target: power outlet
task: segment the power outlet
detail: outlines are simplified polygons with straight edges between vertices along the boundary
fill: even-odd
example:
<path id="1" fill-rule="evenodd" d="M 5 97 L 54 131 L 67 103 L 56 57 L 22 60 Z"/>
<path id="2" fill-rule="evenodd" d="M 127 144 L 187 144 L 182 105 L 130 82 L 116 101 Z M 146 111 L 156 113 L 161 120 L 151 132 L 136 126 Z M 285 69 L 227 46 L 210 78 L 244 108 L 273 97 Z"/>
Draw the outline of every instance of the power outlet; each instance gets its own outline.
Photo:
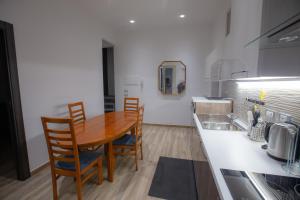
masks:
<path id="1" fill-rule="evenodd" d="M 267 110 L 266 113 L 266 121 L 268 122 L 272 122 L 274 117 L 274 112 Z"/>
<path id="2" fill-rule="evenodd" d="M 279 121 L 282 122 L 290 122 L 291 120 L 291 116 L 288 115 L 283 113 L 280 113 L 279 117 Z"/>
<path id="3" fill-rule="evenodd" d="M 128 97 L 128 90 L 126 89 L 124 89 L 124 97 Z"/>

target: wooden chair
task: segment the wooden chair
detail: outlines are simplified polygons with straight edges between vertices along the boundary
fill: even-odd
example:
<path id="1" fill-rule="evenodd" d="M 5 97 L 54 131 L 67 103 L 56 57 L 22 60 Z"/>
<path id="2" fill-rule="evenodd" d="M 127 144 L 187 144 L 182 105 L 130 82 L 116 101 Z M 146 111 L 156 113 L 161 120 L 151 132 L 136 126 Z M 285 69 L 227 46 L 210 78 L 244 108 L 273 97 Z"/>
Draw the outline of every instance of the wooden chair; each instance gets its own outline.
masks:
<path id="1" fill-rule="evenodd" d="M 98 182 L 99 186 L 103 181 L 102 168 L 102 158 L 98 152 L 79 152 L 74 131 L 73 119 L 53 118 L 42 117 L 41 119 L 47 143 L 50 162 L 52 178 L 53 192 L 53 199 L 58 200 L 57 183 L 57 179 L 61 176 L 70 176 L 75 178 L 76 180 L 77 196 L 79 200 L 83 199 L 82 198 L 82 185 L 88 180 L 97 174 L 98 176 Z"/>
<path id="2" fill-rule="evenodd" d="M 114 155 L 134 155 L 135 157 L 136 170 L 138 170 L 138 153 L 139 149 L 141 153 L 141 158 L 143 161 L 143 157 L 142 138 L 142 126 L 143 120 L 144 106 L 141 106 L 138 111 L 138 122 L 136 129 L 135 134 L 126 134 L 122 137 L 118 139 L 113 142 Z"/>
<path id="3" fill-rule="evenodd" d="M 136 114 L 138 113 L 139 105 L 139 98 L 133 97 L 125 97 L 124 100 L 124 111 L 128 113 Z M 134 132 L 132 129 L 131 132 L 132 136 L 134 133 Z"/>
<path id="4" fill-rule="evenodd" d="M 73 118 L 73 123 L 75 124 L 79 124 L 85 121 L 86 119 L 84 107 L 83 102 L 76 102 L 74 103 L 69 103 L 68 106 L 70 117 L 72 120 Z"/>
<path id="5" fill-rule="evenodd" d="M 127 112 L 138 112 L 139 106 L 139 98 L 131 97 L 132 98 L 126 97 L 124 99 L 124 111 Z"/>
<path id="6" fill-rule="evenodd" d="M 73 119 L 73 121 L 74 125 L 78 125 L 83 124 L 86 119 L 84 106 L 83 102 L 76 102 L 74 103 L 69 103 L 68 106 L 69 114 L 71 119 Z M 81 148 L 81 150 L 83 150 L 94 151 L 98 149 L 103 145 L 98 145 L 100 146 L 94 146 L 87 148 Z"/>

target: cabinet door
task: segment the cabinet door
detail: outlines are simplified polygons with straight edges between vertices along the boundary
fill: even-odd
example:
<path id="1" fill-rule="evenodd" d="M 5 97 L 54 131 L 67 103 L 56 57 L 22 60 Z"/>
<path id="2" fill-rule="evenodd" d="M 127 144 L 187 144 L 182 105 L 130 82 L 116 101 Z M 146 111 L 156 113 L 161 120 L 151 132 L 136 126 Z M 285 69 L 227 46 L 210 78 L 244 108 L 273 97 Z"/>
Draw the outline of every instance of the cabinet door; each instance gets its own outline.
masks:
<path id="1" fill-rule="evenodd" d="M 231 65 L 229 63 L 225 63 L 227 64 L 223 64 L 221 67 L 221 71 L 220 69 L 221 73 L 220 71 L 221 76 L 220 76 L 221 78 L 219 79 L 223 80 L 227 80 L 231 79 L 231 75 L 232 71 L 233 70 Z"/>
<path id="2" fill-rule="evenodd" d="M 300 46 L 296 47 L 283 48 L 279 48 L 261 49 L 260 51 L 259 68 L 258 70 L 259 76 L 300 76 Z"/>
<path id="3" fill-rule="evenodd" d="M 246 69 L 245 69 L 247 72 L 248 78 L 251 77 L 255 77 L 258 75 L 257 72 L 259 56 L 259 43 L 258 41 L 248 46 L 247 45 L 244 49 L 244 59 L 246 67 Z"/>
<path id="4" fill-rule="evenodd" d="M 247 7 L 246 14 L 247 18 L 245 21 L 245 40 L 243 45 L 242 54 L 242 60 L 246 67 L 245 66 L 245 71 L 247 71 L 248 75 L 248 77 L 256 77 L 257 75 L 258 58 L 260 45 L 259 40 L 255 42 L 253 42 L 254 39 L 259 37 L 261 33 L 262 10 L 264 0 L 247 0 Z"/>
<path id="5" fill-rule="evenodd" d="M 225 60 L 224 60 L 221 66 L 221 80 L 227 80 L 239 78 L 247 78 L 248 76 L 248 72 L 245 64 L 239 59 L 227 59 Z"/>
<path id="6" fill-rule="evenodd" d="M 191 138 L 190 143 L 191 141 L 191 154 L 192 160 L 202 161 L 206 161 L 207 160 L 205 155 L 204 150 L 202 147 L 202 143 L 201 138 L 196 127 L 194 120 L 193 121 L 193 125 Z"/>
<path id="7" fill-rule="evenodd" d="M 200 200 L 204 199 L 202 200 L 216 200 L 220 199 L 219 197 L 217 188 L 210 168 L 208 162 L 206 162 L 194 161 L 193 163 L 194 165 L 196 185 L 198 195 L 198 199 Z"/>

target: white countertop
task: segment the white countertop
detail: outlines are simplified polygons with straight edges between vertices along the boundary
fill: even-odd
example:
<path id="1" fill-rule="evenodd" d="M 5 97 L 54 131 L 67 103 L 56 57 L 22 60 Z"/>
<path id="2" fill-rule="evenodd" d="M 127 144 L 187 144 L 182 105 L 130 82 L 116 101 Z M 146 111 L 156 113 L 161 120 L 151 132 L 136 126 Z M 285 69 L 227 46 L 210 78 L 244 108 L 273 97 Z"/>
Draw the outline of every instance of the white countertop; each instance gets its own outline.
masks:
<path id="1" fill-rule="evenodd" d="M 195 103 L 199 102 L 210 103 L 231 103 L 231 100 L 210 100 L 205 97 L 192 97 L 192 102 Z"/>
<path id="2" fill-rule="evenodd" d="M 210 166 L 221 198 L 225 200 L 231 200 L 232 198 L 229 190 L 224 179 L 220 170 L 221 168 L 254 172 L 282 175 L 290 176 L 282 168 L 282 162 L 277 161 L 269 157 L 266 153 L 267 152 L 260 147 L 263 143 L 251 141 L 247 136 L 247 132 L 218 131 L 212 130 L 207 130 L 203 129 L 199 120 L 196 114 L 193 114 L 194 119 L 199 133 L 204 145 L 203 146 L 206 155 Z"/>

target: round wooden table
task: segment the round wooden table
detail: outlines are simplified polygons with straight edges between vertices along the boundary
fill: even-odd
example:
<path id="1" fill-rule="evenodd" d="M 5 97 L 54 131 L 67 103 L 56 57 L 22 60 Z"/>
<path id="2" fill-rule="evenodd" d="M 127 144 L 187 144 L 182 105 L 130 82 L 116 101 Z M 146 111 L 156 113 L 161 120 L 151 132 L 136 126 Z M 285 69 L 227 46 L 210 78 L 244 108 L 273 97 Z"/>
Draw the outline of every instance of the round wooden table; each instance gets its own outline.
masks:
<path id="1" fill-rule="evenodd" d="M 77 143 L 79 147 L 88 147 L 100 145 L 105 144 L 105 148 L 107 153 L 108 180 L 112 182 L 113 180 L 113 175 L 114 171 L 113 167 L 114 159 L 112 142 L 116 139 L 120 138 L 129 131 L 134 132 L 137 125 L 137 114 L 130 112 L 111 112 L 103 115 L 97 116 L 87 120 L 83 123 L 75 126 L 74 129 L 76 136 Z"/>

